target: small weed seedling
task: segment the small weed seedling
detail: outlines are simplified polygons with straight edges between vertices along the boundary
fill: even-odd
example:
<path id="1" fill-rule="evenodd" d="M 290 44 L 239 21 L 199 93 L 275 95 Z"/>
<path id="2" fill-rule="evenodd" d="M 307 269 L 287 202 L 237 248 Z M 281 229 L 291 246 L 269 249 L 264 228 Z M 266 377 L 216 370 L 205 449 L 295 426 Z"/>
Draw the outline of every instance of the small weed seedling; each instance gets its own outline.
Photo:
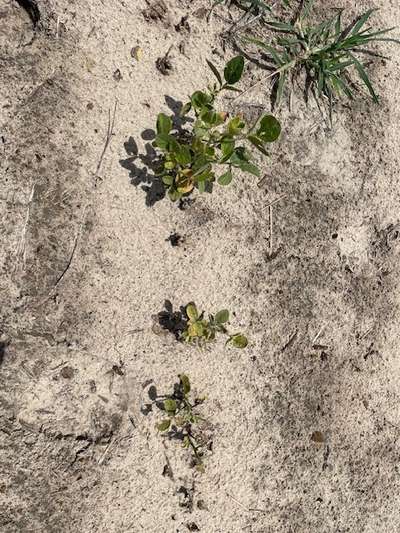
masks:
<path id="1" fill-rule="evenodd" d="M 216 111 L 214 105 L 216 96 L 223 90 L 239 91 L 233 86 L 241 79 L 244 67 L 244 59 L 239 55 L 228 62 L 224 71 L 224 81 L 213 63 L 208 63 L 218 82 L 209 87 L 207 92 L 197 91 L 190 96 L 190 101 L 182 108 L 181 115 L 186 116 L 192 111 L 195 118 L 191 131 L 186 130 L 174 131 L 172 118 L 160 112 L 157 121 L 157 133 L 153 145 L 161 151 L 161 165 L 157 174 L 160 175 L 171 200 L 175 201 L 191 193 L 196 188 L 201 192 L 211 189 L 215 180 L 224 187 L 231 182 L 234 168 L 259 176 L 259 168 L 251 161 L 252 155 L 241 142 L 247 141 L 265 155 L 268 155 L 265 146 L 278 138 L 281 130 L 279 122 L 272 115 L 264 115 L 249 128 L 239 114 L 230 118 L 227 112 Z M 218 168 L 224 169 L 217 178 L 216 173 Z"/>
<path id="2" fill-rule="evenodd" d="M 271 7 L 261 0 L 214 0 L 213 4 L 211 9 L 214 9 L 217 5 L 224 4 L 229 7 L 235 5 L 247 13 L 251 13 L 257 15 L 261 12 L 271 12 Z"/>
<path id="3" fill-rule="evenodd" d="M 214 315 L 209 315 L 208 320 L 204 318 L 204 312 L 199 313 L 195 304 L 191 303 L 186 306 L 186 313 L 188 320 L 186 329 L 182 332 L 181 337 L 187 342 L 196 344 L 201 346 L 211 341 L 215 340 L 217 333 L 221 333 L 228 336 L 226 344 L 230 343 L 237 348 L 244 348 L 248 345 L 248 340 L 243 334 L 239 333 L 232 334 L 228 332 L 226 325 L 229 320 L 229 311 L 225 309 L 218 312 Z"/>
<path id="4" fill-rule="evenodd" d="M 275 103 L 279 103 L 288 80 L 302 71 L 306 74 L 305 96 L 307 100 L 310 90 L 319 105 L 321 98 L 326 97 L 331 124 L 332 122 L 332 107 L 335 96 L 345 95 L 352 99 L 356 88 L 351 79 L 351 71 L 355 72 L 368 91 L 374 102 L 378 102 L 378 98 L 366 71 L 365 66 L 359 57 L 361 55 L 383 57 L 368 48 L 369 44 L 383 41 L 400 42 L 385 36 L 395 28 L 376 30 L 366 25 L 375 9 L 370 9 L 359 17 L 351 25 L 344 27 L 342 23 L 343 10 L 339 10 L 333 17 L 318 25 L 311 25 L 308 18 L 315 0 L 309 0 L 303 3 L 303 8 L 293 24 L 274 20 L 267 22 L 267 26 L 275 32 L 277 36 L 271 43 L 251 37 L 245 38 L 244 42 L 251 42 L 267 53 L 267 58 L 272 64 L 274 69 L 270 76 L 274 78 Z"/>
<path id="5" fill-rule="evenodd" d="M 209 444 L 209 440 L 200 425 L 207 421 L 197 413 L 197 407 L 203 403 L 206 398 L 191 398 L 190 392 L 191 388 L 190 381 L 187 375 L 180 374 L 179 376 L 179 383 L 174 385 L 174 392 L 170 395 L 165 396 L 162 403 L 157 405 L 165 412 L 166 416 L 157 426 L 158 430 L 163 433 L 168 432 L 170 438 L 181 439 L 183 447 L 191 449 L 196 468 L 202 471 L 204 470 L 203 459 Z"/>

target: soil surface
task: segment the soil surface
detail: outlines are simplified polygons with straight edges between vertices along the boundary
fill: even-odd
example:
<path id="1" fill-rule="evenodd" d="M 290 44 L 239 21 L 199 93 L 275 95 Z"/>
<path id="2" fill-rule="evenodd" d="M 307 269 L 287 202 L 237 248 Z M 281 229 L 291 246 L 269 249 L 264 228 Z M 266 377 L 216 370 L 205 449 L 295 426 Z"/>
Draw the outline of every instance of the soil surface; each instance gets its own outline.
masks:
<path id="1" fill-rule="evenodd" d="M 400 149 L 400 49 L 390 45 L 379 48 L 393 60 L 375 60 L 369 68 L 381 100 L 378 106 L 364 99 L 336 106 L 333 130 L 329 131 L 316 106 L 304 104 L 301 88 L 295 86 L 290 109 L 285 103 L 276 112 L 284 132 L 262 165 L 262 179 L 237 174 L 232 184 L 179 206 L 170 202 L 146 165 L 151 155 L 151 134 L 159 111 L 176 115 L 188 95 L 213 79 L 205 60 L 210 59 L 220 68 L 236 53 L 226 35 L 232 23 L 222 5 L 207 22 L 208 0 L 69 0 L 38 0 L 34 2 L 0 0 L 0 216 L 1 220 L 0 411 L 0 532 L 205 533 L 393 533 L 400 530 L 400 369 L 399 346 L 400 292 Z M 190 376 L 195 392 L 207 396 L 204 407 L 213 437 L 204 474 L 192 468 L 188 450 L 160 435 L 155 426 L 162 416 L 149 397 L 150 387 L 167 393 L 182 371 Z M 176 309 L 192 300 L 207 311 L 230 308 L 232 329 L 247 333 L 250 346 L 240 351 L 217 342 L 205 351 L 183 344 L 159 326 L 157 316 L 168 299 Z M 336 7 L 346 7 L 348 20 L 370 7 L 380 8 L 373 18 L 380 27 L 400 25 L 400 6 L 397 0 L 317 2 L 317 16 Z M 235 99 L 231 93 L 221 103 L 250 117 L 271 109 L 267 80 Z M 266 74 L 249 61 L 240 87 L 244 90 Z"/>

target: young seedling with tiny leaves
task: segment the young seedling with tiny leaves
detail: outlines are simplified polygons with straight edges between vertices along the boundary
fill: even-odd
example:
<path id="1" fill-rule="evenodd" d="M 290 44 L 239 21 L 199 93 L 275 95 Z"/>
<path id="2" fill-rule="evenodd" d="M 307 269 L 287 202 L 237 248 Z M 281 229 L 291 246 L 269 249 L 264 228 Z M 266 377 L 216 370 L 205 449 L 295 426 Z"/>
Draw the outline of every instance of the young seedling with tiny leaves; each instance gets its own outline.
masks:
<path id="1" fill-rule="evenodd" d="M 244 37 L 244 42 L 256 44 L 261 50 L 274 69 L 270 75 L 274 80 L 275 103 L 278 104 L 282 97 L 285 87 L 290 80 L 303 71 L 305 75 L 305 94 L 307 100 L 309 92 L 314 96 L 318 104 L 322 101 L 326 100 L 331 124 L 334 99 L 343 95 L 353 99 L 357 89 L 350 74 L 355 73 L 366 88 L 375 103 L 379 100 L 366 70 L 366 65 L 359 56 L 382 57 L 367 46 L 372 43 L 383 42 L 400 42 L 396 39 L 386 37 L 394 28 L 376 30 L 367 25 L 375 9 L 371 9 L 360 16 L 351 24 L 345 27 L 342 22 L 343 10 L 338 10 L 334 16 L 317 25 L 312 25 L 309 20 L 314 0 L 304 2 L 303 8 L 294 23 L 273 20 L 267 21 L 267 27 L 275 32 L 276 36 L 271 42 L 252 37 Z"/>
<path id="2" fill-rule="evenodd" d="M 229 311 L 225 309 L 218 312 L 214 315 L 209 315 L 208 319 L 206 319 L 203 312 L 199 313 L 198 309 L 194 303 L 190 303 L 186 307 L 185 311 L 188 318 L 187 326 L 181 335 L 182 339 L 189 343 L 195 344 L 202 346 L 215 340 L 217 334 L 220 333 L 228 336 L 226 344 L 231 344 L 237 348 L 245 348 L 248 343 L 247 337 L 240 333 L 230 333 L 227 328 L 227 324 L 229 321 Z"/>
<path id="3" fill-rule="evenodd" d="M 230 116 L 226 111 L 217 111 L 214 106 L 217 95 L 223 90 L 238 91 L 234 85 L 241 79 L 244 67 L 244 60 L 241 55 L 229 60 L 224 70 L 223 78 L 215 66 L 211 62 L 207 62 L 218 82 L 210 86 L 207 91 L 197 91 L 190 96 L 190 101 L 182 108 L 181 115 L 186 118 L 191 112 L 195 117 L 190 130 L 176 131 L 170 116 L 160 113 L 157 120 L 157 134 L 153 144 L 161 153 L 160 158 L 161 165 L 157 174 L 160 175 L 171 200 L 175 201 L 190 194 L 197 188 L 200 193 L 210 189 L 215 181 L 224 186 L 231 184 L 234 169 L 239 169 L 259 177 L 260 171 L 257 165 L 252 162 L 252 155 L 245 145 L 246 143 L 256 148 L 264 155 L 268 155 L 266 144 L 276 141 L 282 131 L 279 122 L 271 115 L 265 114 L 249 127 L 240 115 Z"/>
<path id="4" fill-rule="evenodd" d="M 198 470 L 204 470 L 203 458 L 207 450 L 209 440 L 204 430 L 201 425 L 207 421 L 197 413 L 197 409 L 205 400 L 205 398 L 192 398 L 190 393 L 192 389 L 188 375 L 181 374 L 179 376 L 179 383 L 174 386 L 174 392 L 164 397 L 161 407 L 166 416 L 157 426 L 158 430 L 163 433 L 169 432 L 170 437 L 179 438 L 182 442 L 183 447 L 191 450 L 193 455 L 194 464 Z"/>

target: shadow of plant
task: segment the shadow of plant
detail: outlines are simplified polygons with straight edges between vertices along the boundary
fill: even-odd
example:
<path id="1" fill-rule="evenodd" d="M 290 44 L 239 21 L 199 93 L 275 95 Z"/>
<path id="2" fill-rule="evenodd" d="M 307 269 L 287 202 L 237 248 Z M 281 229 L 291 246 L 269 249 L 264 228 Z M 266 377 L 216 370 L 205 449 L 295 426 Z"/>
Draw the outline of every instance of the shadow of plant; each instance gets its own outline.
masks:
<path id="1" fill-rule="evenodd" d="M 142 132 L 141 137 L 146 142 L 144 146 L 145 150 L 145 154 L 139 154 L 138 146 L 135 140 L 131 135 L 124 144 L 124 148 L 128 157 L 119 161 L 120 165 L 125 169 L 129 171 L 129 177 L 132 185 L 139 187 L 146 193 L 146 205 L 150 207 L 165 197 L 166 193 L 166 188 L 160 176 L 157 176 L 157 171 L 160 167 L 161 159 L 160 155 L 155 151 L 151 142 L 155 139 L 156 133 L 151 129 L 147 129 Z M 183 106 L 183 103 L 167 95 L 165 95 L 165 101 L 168 107 L 172 112 L 171 118 L 173 123 L 173 128 L 178 135 L 186 135 L 187 131 L 182 127 L 187 123 L 192 121 L 192 119 L 179 116 Z"/>
<path id="2" fill-rule="evenodd" d="M 165 329 L 174 334 L 177 340 L 180 340 L 182 332 L 187 328 L 188 322 L 188 318 L 186 314 L 185 306 L 180 306 L 179 310 L 173 310 L 173 305 L 169 300 L 165 300 L 164 305 L 164 310 L 158 313 L 158 320 L 160 325 Z"/>

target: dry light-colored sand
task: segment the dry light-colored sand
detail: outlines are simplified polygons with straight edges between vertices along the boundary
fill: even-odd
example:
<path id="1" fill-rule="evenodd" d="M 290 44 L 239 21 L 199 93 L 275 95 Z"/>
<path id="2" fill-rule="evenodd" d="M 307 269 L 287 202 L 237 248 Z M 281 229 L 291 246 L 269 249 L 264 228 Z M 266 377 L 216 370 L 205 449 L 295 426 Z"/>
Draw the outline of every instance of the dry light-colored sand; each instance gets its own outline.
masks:
<path id="1" fill-rule="evenodd" d="M 277 113 L 284 131 L 269 160 L 262 163 L 264 180 L 239 174 L 230 187 L 199 196 L 182 211 L 167 199 L 159 200 L 141 160 L 158 112 L 176 110 L 187 95 L 213 79 L 206 58 L 221 66 L 236 52 L 220 37 L 229 25 L 215 15 L 208 24 L 203 14 L 208 0 L 167 0 L 161 21 L 143 16 L 146 0 L 37 0 L 41 20 L 35 33 L 26 11 L 15 0 L 0 0 L 0 203 L 1 209 L 0 532 L 203 533 L 395 533 L 400 531 L 400 330 L 400 182 L 399 177 L 400 47 L 381 47 L 393 61 L 377 61 L 369 67 L 382 101 L 379 107 L 364 99 L 337 107 L 333 131 L 327 132 L 315 106 L 305 107 L 299 87 L 294 90 L 291 112 L 285 104 Z M 204 408 L 212 427 L 212 446 L 203 475 L 191 468 L 187 451 L 157 434 L 158 409 L 147 410 L 149 386 L 166 393 L 180 372 L 188 373 L 197 392 L 208 396 Z M 233 311 L 232 328 L 246 331 L 251 343 L 241 352 L 218 343 L 203 351 L 182 344 L 157 326 L 154 318 L 167 300 L 176 308 L 192 300 L 211 312 L 226 307 Z M 346 6 L 349 19 L 370 7 L 381 7 L 374 20 L 382 27 L 400 25 L 400 6 L 397 0 L 318 0 L 317 13 Z M 260 109 L 271 110 L 266 82 L 225 106 L 250 114 Z M 264 75 L 255 65 L 247 64 L 243 89 Z M 164 76 L 154 66 L 170 47 L 171 72 Z M 115 121 L 110 142 L 98 167 L 115 104 Z M 174 232 L 184 239 L 174 248 L 167 239 Z M 140 62 L 130 56 L 136 45 L 144 51 Z M 269 204 L 281 198 L 272 208 L 273 237 L 271 241 Z M 188 24 L 176 27 L 185 15 Z"/>

